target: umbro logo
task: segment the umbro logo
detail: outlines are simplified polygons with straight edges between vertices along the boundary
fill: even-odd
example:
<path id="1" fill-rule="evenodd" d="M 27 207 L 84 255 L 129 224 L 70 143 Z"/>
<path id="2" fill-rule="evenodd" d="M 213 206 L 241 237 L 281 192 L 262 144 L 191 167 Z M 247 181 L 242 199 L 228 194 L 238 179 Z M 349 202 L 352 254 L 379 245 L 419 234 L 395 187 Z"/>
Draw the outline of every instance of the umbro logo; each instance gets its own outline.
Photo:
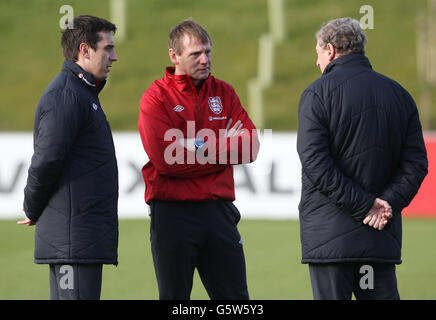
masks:
<path id="1" fill-rule="evenodd" d="M 98 106 L 94 103 L 93 102 L 92 106 L 94 110 L 97 110 L 98 108 Z"/>
<path id="2" fill-rule="evenodd" d="M 174 107 L 173 110 L 177 112 L 180 112 L 184 110 L 184 107 L 180 105 L 178 105 Z"/>

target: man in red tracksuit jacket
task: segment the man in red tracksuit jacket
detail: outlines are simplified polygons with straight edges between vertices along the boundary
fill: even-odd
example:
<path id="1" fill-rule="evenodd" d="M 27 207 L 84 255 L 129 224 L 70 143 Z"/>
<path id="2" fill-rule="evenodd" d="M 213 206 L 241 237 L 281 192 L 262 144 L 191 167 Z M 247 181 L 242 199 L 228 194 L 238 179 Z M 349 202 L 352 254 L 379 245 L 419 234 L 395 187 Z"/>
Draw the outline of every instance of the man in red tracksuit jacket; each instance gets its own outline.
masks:
<path id="1" fill-rule="evenodd" d="M 229 84 L 215 78 L 210 73 L 212 40 L 206 30 L 192 20 L 185 20 L 172 29 L 169 41 L 169 54 L 174 67 L 167 67 L 164 78 L 154 82 L 142 96 L 138 126 L 144 148 L 150 160 L 141 171 L 146 185 L 145 200 L 151 207 L 151 246 L 160 299 L 189 299 L 192 287 L 193 274 L 196 267 L 211 299 L 249 299 L 242 239 L 236 227 L 241 215 L 232 202 L 235 198 L 233 174 L 233 165 L 252 162 L 257 158 L 259 143 L 255 127 L 243 108 L 235 91 Z"/>

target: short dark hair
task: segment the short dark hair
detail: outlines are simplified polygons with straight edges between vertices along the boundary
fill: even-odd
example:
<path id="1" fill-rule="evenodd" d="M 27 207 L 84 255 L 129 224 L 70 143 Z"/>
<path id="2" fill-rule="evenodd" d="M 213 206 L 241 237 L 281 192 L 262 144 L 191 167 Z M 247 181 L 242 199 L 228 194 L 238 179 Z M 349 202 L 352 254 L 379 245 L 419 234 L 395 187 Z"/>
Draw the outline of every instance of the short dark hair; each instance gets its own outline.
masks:
<path id="1" fill-rule="evenodd" d="M 186 19 L 174 27 L 171 31 L 169 36 L 168 47 L 174 49 L 179 56 L 182 53 L 183 49 L 181 41 L 185 34 L 192 36 L 200 40 L 204 44 L 209 43 L 212 45 L 211 39 L 207 31 L 200 25 L 191 19 Z"/>
<path id="2" fill-rule="evenodd" d="M 61 43 L 64 57 L 68 60 L 74 61 L 78 61 L 78 54 L 80 43 L 87 43 L 92 49 L 96 50 L 97 44 L 101 39 L 98 33 L 102 31 L 112 32 L 115 34 L 116 30 L 116 26 L 112 23 L 102 18 L 89 15 L 81 15 L 73 19 L 73 28 L 66 28 L 62 35 Z"/>

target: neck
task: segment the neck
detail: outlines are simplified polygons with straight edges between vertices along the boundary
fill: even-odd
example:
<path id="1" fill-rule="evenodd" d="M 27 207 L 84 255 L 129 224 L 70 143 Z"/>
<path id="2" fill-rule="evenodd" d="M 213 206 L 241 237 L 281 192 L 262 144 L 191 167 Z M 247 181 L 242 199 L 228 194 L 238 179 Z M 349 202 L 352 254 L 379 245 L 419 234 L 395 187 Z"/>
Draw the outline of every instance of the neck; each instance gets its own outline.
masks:
<path id="1" fill-rule="evenodd" d="M 204 80 L 193 79 L 191 76 L 191 79 L 197 91 L 198 92 L 199 92 L 204 81 Z"/>
<path id="2" fill-rule="evenodd" d="M 193 77 L 189 76 L 193 84 L 197 91 L 198 92 L 199 92 L 201 88 L 203 83 L 204 83 L 205 79 L 194 79 Z M 188 77 L 187 73 L 178 69 L 177 66 L 175 66 L 174 75 L 187 75 Z"/>
<path id="3" fill-rule="evenodd" d="M 83 70 L 89 73 L 83 61 L 79 60 L 75 61 L 75 63 L 79 65 Z"/>
<path id="4" fill-rule="evenodd" d="M 84 61 L 79 59 L 80 60 L 75 61 L 75 63 L 79 65 L 83 70 L 92 75 L 95 81 L 101 81 L 105 79 L 97 79 L 95 76 L 89 69 Z"/>

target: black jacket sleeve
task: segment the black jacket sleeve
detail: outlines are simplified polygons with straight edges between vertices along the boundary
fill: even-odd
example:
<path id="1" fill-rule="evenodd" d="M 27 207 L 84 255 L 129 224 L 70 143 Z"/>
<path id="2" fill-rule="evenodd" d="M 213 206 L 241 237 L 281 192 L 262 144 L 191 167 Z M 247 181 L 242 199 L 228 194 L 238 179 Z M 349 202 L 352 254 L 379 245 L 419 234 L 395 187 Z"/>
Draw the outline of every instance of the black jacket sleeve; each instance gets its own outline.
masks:
<path id="1" fill-rule="evenodd" d="M 422 129 L 417 108 L 411 96 L 405 92 L 406 102 L 410 107 L 410 112 L 408 122 L 406 137 L 402 147 L 400 163 L 390 182 L 383 191 L 381 197 L 390 203 L 394 210 L 401 212 L 404 208 L 408 206 L 420 188 L 421 184 L 428 172 L 428 165 L 427 154 L 423 137 Z"/>
<path id="2" fill-rule="evenodd" d="M 333 158 L 330 153 L 329 143 L 328 114 L 319 97 L 312 90 L 308 89 L 301 96 L 298 115 L 298 122 L 297 149 L 302 165 L 303 172 L 315 188 L 329 199 L 336 206 L 347 211 L 355 220 L 362 221 L 369 211 L 375 200 L 375 196 L 369 193 L 345 175 L 341 171 L 335 164 Z"/>
<path id="3" fill-rule="evenodd" d="M 62 172 L 64 161 L 70 149 L 74 142 L 84 118 L 84 113 L 76 96 L 67 90 L 55 91 L 44 94 L 39 103 L 35 115 L 34 142 L 34 152 L 28 172 L 27 184 L 24 190 L 24 210 L 27 217 L 36 222 L 39 218 L 56 188 L 56 184 Z"/>

